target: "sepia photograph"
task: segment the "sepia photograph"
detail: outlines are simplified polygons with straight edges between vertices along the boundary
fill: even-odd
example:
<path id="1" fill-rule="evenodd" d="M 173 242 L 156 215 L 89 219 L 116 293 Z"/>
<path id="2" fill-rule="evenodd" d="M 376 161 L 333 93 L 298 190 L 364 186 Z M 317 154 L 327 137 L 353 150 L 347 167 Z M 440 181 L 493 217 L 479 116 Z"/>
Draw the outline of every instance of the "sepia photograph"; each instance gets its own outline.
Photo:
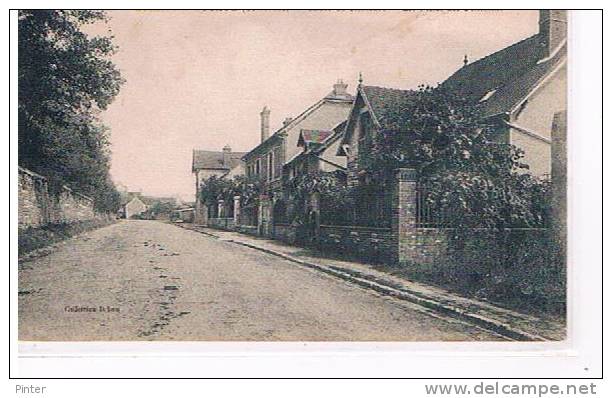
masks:
<path id="1" fill-rule="evenodd" d="M 156 341 L 246 341 L 553 342 L 567 339 L 567 114 L 568 10 L 369 11 L 19 10 L 18 19 L 18 339 L 23 342 Z"/>

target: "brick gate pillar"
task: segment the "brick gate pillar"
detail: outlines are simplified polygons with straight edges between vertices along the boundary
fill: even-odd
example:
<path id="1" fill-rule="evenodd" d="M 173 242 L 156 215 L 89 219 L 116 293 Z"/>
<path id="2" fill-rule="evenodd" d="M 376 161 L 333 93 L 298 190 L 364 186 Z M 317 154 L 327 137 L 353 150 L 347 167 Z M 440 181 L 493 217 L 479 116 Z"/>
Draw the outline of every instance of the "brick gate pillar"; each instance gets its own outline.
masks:
<path id="1" fill-rule="evenodd" d="M 416 229 L 417 178 L 417 170 L 410 168 L 401 168 L 395 170 L 395 177 L 393 183 L 391 206 L 392 206 L 392 217 L 391 226 L 394 239 L 394 254 L 393 262 L 397 264 L 405 264 L 410 262 L 411 258 L 411 242 Z"/>

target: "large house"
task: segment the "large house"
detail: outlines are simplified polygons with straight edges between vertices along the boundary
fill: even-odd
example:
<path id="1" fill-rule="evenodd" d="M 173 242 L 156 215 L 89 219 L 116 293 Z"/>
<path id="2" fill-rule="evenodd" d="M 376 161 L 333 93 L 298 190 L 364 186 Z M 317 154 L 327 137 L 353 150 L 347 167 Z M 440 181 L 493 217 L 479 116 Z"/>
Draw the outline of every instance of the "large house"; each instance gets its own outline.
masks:
<path id="1" fill-rule="evenodd" d="M 336 154 L 347 158 L 347 182 L 349 186 L 362 188 L 354 210 L 359 216 L 354 218 L 357 223 L 370 226 L 387 226 L 391 216 L 391 199 L 389 190 L 370 187 L 369 175 L 366 171 L 365 161 L 370 153 L 373 137 L 376 131 L 384 130 L 393 131 L 398 128 L 394 122 L 398 110 L 404 109 L 407 103 L 413 99 L 416 91 L 386 88 L 359 84 L 355 101 L 347 120 L 345 132 L 337 147 Z"/>
<path id="2" fill-rule="evenodd" d="M 566 29 L 566 10 L 540 10 L 539 33 L 472 63 L 467 63 L 444 82 L 441 86 L 455 91 L 473 101 L 480 110 L 481 114 L 497 126 L 497 138 L 521 148 L 526 155 L 522 161 L 529 166 L 529 172 L 536 176 L 549 176 L 551 168 L 551 128 L 554 115 L 566 109 L 566 62 L 567 58 Z M 347 123 L 347 128 L 338 152 L 348 157 L 349 183 L 355 184 L 366 176 L 359 167 L 360 156 L 367 155 L 373 131 L 381 129 L 391 130 L 399 128 L 387 122 L 410 101 L 414 91 L 359 85 L 355 103 Z"/>
<path id="3" fill-rule="evenodd" d="M 501 138 L 524 150 L 525 154 L 524 162 L 530 167 L 529 172 L 537 176 L 549 175 L 551 170 L 551 128 L 554 114 L 566 110 L 567 64 L 567 10 L 540 10 L 539 32 L 534 35 L 472 63 L 468 63 L 446 80 L 442 85 L 452 89 L 473 100 L 481 109 L 483 115 L 497 124 Z"/>
<path id="4" fill-rule="evenodd" d="M 192 172 L 195 176 L 195 187 L 196 191 L 195 210 L 195 218 L 194 222 L 198 224 L 206 224 L 209 217 L 209 212 L 215 209 L 210 209 L 202 202 L 201 197 L 200 187 L 203 181 L 213 176 L 222 177 L 228 177 L 244 174 L 244 165 L 241 159 L 245 154 L 244 152 L 233 152 L 230 146 L 226 145 L 221 152 L 217 151 L 199 150 L 193 150 L 192 161 Z"/>
<path id="5" fill-rule="evenodd" d="M 274 202 L 283 196 L 282 181 L 284 165 L 303 152 L 300 137 L 311 136 L 317 132 L 329 132 L 345 121 L 353 103 L 353 96 L 347 92 L 348 85 L 339 80 L 333 87 L 332 91 L 307 109 L 295 118 L 287 118 L 281 127 L 271 135 L 269 134 L 270 128 L 269 124 L 270 110 L 265 106 L 261 113 L 261 143 L 243 156 L 247 176 L 262 179 L 265 194 L 260 198 L 257 211 L 257 217 L 251 217 L 257 220 L 259 233 L 268 236 L 272 234 L 272 208 Z M 344 162 L 340 157 L 337 162 Z M 341 163 L 339 167 L 345 167 Z"/>

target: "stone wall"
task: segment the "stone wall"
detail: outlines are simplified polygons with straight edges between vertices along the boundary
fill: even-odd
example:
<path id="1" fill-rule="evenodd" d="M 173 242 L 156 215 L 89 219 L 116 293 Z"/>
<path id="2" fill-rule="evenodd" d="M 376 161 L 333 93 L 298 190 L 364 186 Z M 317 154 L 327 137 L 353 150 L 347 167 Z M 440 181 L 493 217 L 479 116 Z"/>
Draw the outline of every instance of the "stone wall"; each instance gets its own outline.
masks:
<path id="1" fill-rule="evenodd" d="M 395 239 L 391 229 L 385 228 L 374 228 L 350 226 L 342 226 L 320 225 L 319 244 L 321 249 L 364 259 L 375 262 L 394 263 Z"/>
<path id="2" fill-rule="evenodd" d="M 446 263 L 448 260 L 448 249 L 446 232 L 444 229 L 428 228 L 415 228 L 405 232 L 400 238 L 399 246 L 400 254 L 398 262 L 401 265 L 411 266 L 416 265 L 426 265 L 434 263 Z"/>
<path id="3" fill-rule="evenodd" d="M 52 195 L 49 191 L 49 184 L 47 178 L 24 168 L 19 167 L 19 179 L 18 222 L 19 228 L 38 227 L 51 223 L 70 222 L 90 220 L 98 217 L 93 208 L 93 199 L 75 192 L 67 187 L 63 187 L 59 195 Z"/>
<path id="4" fill-rule="evenodd" d="M 297 241 L 297 227 L 287 224 L 275 224 L 273 228 L 273 235 L 274 239 L 280 240 L 290 244 L 295 244 Z"/>
<path id="5" fill-rule="evenodd" d="M 206 224 L 210 227 L 227 230 L 234 230 L 235 228 L 235 223 L 233 218 L 209 218 L 208 220 L 208 224 Z"/>
<path id="6" fill-rule="evenodd" d="M 242 225 L 238 225 L 234 227 L 236 231 L 247 234 L 257 236 L 258 234 L 258 227 L 256 226 Z"/>

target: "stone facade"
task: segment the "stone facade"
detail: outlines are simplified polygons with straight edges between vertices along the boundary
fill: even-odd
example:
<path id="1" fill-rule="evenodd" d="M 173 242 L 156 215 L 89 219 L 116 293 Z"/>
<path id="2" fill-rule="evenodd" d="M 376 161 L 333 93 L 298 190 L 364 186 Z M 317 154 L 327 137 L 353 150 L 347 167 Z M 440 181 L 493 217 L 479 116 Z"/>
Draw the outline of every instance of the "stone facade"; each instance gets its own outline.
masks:
<path id="1" fill-rule="evenodd" d="M 24 168 L 19 167 L 19 185 L 18 222 L 19 228 L 40 227 L 52 223 L 70 222 L 90 220 L 101 216 L 94 211 L 93 199 L 75 192 L 69 188 L 64 186 L 59 194 L 53 196 L 49 191 L 48 181 L 45 177 Z"/>

